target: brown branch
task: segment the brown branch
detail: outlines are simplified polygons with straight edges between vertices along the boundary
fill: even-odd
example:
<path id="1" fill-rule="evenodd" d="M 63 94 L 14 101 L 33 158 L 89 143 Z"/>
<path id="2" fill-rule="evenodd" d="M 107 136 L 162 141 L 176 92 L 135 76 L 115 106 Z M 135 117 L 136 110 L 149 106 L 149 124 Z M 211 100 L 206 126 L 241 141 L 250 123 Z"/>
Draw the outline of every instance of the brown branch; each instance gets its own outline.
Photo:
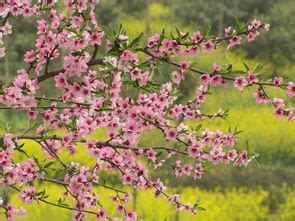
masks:
<path id="1" fill-rule="evenodd" d="M 40 100 L 45 100 L 55 102 L 60 102 L 64 103 L 64 101 L 62 99 L 54 98 L 38 97 L 35 97 L 35 99 Z M 79 105 L 84 106 L 85 106 L 89 107 L 90 105 L 90 104 L 78 102 L 68 101 L 66 101 L 66 103 Z"/>
<path id="2" fill-rule="evenodd" d="M 140 51 L 150 56 L 154 59 L 157 59 L 171 65 L 176 67 L 181 68 L 181 65 L 178 63 L 170 60 L 166 58 L 160 57 L 158 57 L 154 55 L 150 52 L 149 53 L 148 48 L 141 48 L 137 50 Z M 271 86 L 276 87 L 273 83 L 267 82 L 253 82 L 252 84 L 260 86 Z M 190 67 L 189 70 L 193 72 L 201 75 L 209 72 L 202 70 L 196 68 Z M 222 78 L 226 80 L 233 81 L 235 81 L 235 78 L 233 77 L 226 76 L 222 75 Z M 287 86 L 287 84 L 283 84 L 280 86 Z M 250 83 L 249 85 L 251 85 Z"/>
<path id="3" fill-rule="evenodd" d="M 38 83 L 42 82 L 48 79 L 52 78 L 60 73 L 62 73 L 66 70 L 62 68 L 54 71 L 48 72 L 41 76 L 37 77 L 37 79 Z M 95 60 L 90 60 L 88 63 L 88 65 L 89 67 L 94 65 L 101 64 L 101 65 L 104 64 L 103 59 L 93 59 Z"/>
<path id="4" fill-rule="evenodd" d="M 130 146 L 122 144 L 113 143 L 100 141 L 96 141 L 96 144 L 99 146 L 103 146 L 115 148 L 119 149 L 134 150 L 138 150 L 136 151 L 143 150 L 153 149 L 158 150 L 165 150 L 169 152 L 173 152 L 178 153 L 185 155 L 189 155 L 188 154 L 187 152 L 176 149 L 165 147 L 138 147 Z M 30 136 L 22 135 L 14 137 L 21 140 L 22 139 L 36 140 L 52 139 L 61 141 L 62 139 L 62 137 L 56 136 L 51 136 L 47 137 L 41 136 Z M 84 139 L 79 139 L 77 140 L 73 140 L 73 142 L 87 143 L 85 142 L 88 140 Z"/>
<path id="5" fill-rule="evenodd" d="M 59 180 L 48 178 L 42 178 L 39 180 L 43 181 L 57 184 L 66 186 L 70 185 L 67 183 Z M 97 183 L 92 183 L 96 186 L 98 186 L 108 189 L 113 190 L 113 191 L 126 194 L 127 192 L 124 191 L 113 187 L 108 186 L 103 184 Z"/>

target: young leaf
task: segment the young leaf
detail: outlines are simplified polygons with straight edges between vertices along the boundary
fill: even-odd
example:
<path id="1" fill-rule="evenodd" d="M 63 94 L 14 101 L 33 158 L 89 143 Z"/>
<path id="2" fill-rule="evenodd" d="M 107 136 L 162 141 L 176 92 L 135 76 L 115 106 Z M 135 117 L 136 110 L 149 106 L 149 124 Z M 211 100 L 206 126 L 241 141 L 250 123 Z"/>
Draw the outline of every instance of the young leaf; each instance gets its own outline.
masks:
<path id="1" fill-rule="evenodd" d="M 249 66 L 245 63 L 243 61 L 244 66 L 248 72 L 250 70 Z"/>
<path id="2" fill-rule="evenodd" d="M 128 46 L 128 48 L 133 48 L 137 46 L 139 45 L 137 44 L 139 44 L 142 37 L 143 37 L 143 33 L 141 32 L 139 36 L 134 39 L 133 40 Z"/>
<path id="3" fill-rule="evenodd" d="M 257 73 L 261 71 L 263 69 L 264 65 L 265 64 L 259 64 L 254 68 L 253 72 Z"/>

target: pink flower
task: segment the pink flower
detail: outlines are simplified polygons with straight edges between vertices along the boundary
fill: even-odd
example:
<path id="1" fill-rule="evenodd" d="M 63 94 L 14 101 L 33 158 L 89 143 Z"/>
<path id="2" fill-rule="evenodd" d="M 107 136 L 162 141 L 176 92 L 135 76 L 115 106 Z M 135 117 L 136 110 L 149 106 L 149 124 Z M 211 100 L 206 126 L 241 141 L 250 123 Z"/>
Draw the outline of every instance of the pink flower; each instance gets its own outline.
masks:
<path id="1" fill-rule="evenodd" d="M 202 74 L 200 77 L 200 81 L 202 85 L 207 85 L 211 83 L 211 78 L 209 74 Z"/>
<path id="2" fill-rule="evenodd" d="M 101 45 L 102 40 L 105 34 L 103 33 L 105 32 L 93 32 L 90 36 L 90 43 L 92 44 Z"/>
<path id="3" fill-rule="evenodd" d="M 251 160 L 249 159 L 247 151 L 244 151 L 236 158 L 235 163 L 236 165 L 240 166 L 244 165 L 242 166 L 247 166 L 250 162 Z"/>
<path id="4" fill-rule="evenodd" d="M 141 74 L 139 80 L 138 84 L 139 84 L 140 87 L 142 87 L 146 85 L 147 83 L 147 82 L 151 81 L 151 77 L 148 72 L 145 72 Z"/>
<path id="5" fill-rule="evenodd" d="M 34 50 L 29 50 L 31 51 L 27 51 L 24 56 L 24 61 L 28 63 L 32 63 L 35 59 L 35 54 Z"/>
<path id="6" fill-rule="evenodd" d="M 287 92 L 288 96 L 293 97 L 295 96 L 295 83 L 293 82 L 289 82 L 287 86 Z"/>
<path id="7" fill-rule="evenodd" d="M 270 25 L 271 24 L 265 24 L 264 27 L 265 31 L 269 31 Z"/>
<path id="8" fill-rule="evenodd" d="M 98 219 L 98 220 L 102 220 L 106 219 L 107 215 L 107 213 L 106 209 L 102 208 L 101 208 L 97 211 L 96 216 Z"/>
<path id="9" fill-rule="evenodd" d="M 195 46 L 190 47 L 186 48 L 185 48 L 183 52 L 181 53 L 184 55 L 191 56 L 195 55 L 199 52 L 199 48 Z"/>
<path id="10" fill-rule="evenodd" d="M 148 159 L 152 160 L 154 163 L 156 160 L 156 152 L 152 149 L 151 148 L 146 151 L 146 152 Z"/>
<path id="11" fill-rule="evenodd" d="M 169 52 L 173 52 L 178 51 L 180 47 L 179 46 L 176 40 L 168 40 L 166 39 L 162 41 L 162 46 L 164 51 Z"/>
<path id="12" fill-rule="evenodd" d="M 13 217 L 16 212 L 16 208 L 11 204 L 9 203 L 6 207 L 6 211 L 7 221 L 13 221 Z"/>
<path id="13" fill-rule="evenodd" d="M 177 136 L 177 129 L 175 128 L 165 128 L 165 136 L 167 140 L 176 140 Z"/>
<path id="14" fill-rule="evenodd" d="M 0 58 L 3 58 L 5 55 L 5 47 L 0 47 Z"/>
<path id="15" fill-rule="evenodd" d="M 259 81 L 255 73 L 251 71 L 248 71 L 248 76 L 247 77 L 248 81 L 250 84 L 255 83 L 257 83 Z"/>
<path id="16" fill-rule="evenodd" d="M 281 85 L 283 81 L 283 78 L 281 77 L 275 77 L 273 80 L 273 85 L 277 87 Z"/>
<path id="17" fill-rule="evenodd" d="M 29 79 L 28 73 L 23 69 L 19 70 L 18 69 L 18 74 L 16 78 L 14 79 L 13 84 L 15 86 L 21 88 L 24 86 Z"/>
<path id="18" fill-rule="evenodd" d="M 128 41 L 128 36 L 124 35 L 123 36 L 122 34 L 118 36 L 118 39 L 121 41 Z"/>
<path id="19" fill-rule="evenodd" d="M 256 36 L 255 32 L 249 32 L 247 35 L 248 42 L 251 42 L 255 40 Z"/>
<path id="20" fill-rule="evenodd" d="M 269 100 L 263 90 L 257 90 L 259 91 L 255 91 L 253 94 L 254 97 L 256 101 L 256 103 L 261 104 L 266 104 L 270 101 Z"/>
<path id="21" fill-rule="evenodd" d="M 61 73 L 59 74 L 54 77 L 54 79 L 56 83 L 55 82 L 56 87 L 61 89 L 65 88 L 67 84 L 67 80 L 65 74 L 63 73 Z"/>
<path id="22" fill-rule="evenodd" d="M 85 54 L 81 56 L 77 56 L 69 55 L 64 57 L 64 62 L 63 66 L 65 70 L 65 74 L 71 76 L 80 76 L 81 74 L 82 73 L 86 71 L 88 67 L 87 63 L 89 62 L 90 58 L 89 54 L 87 53 L 85 53 Z"/>
<path id="23" fill-rule="evenodd" d="M 16 147 L 17 143 L 15 143 L 15 138 L 14 140 L 12 134 L 8 133 L 6 133 L 5 135 L 4 133 L 3 140 L 3 141 L 7 151 L 11 151 Z"/>
<path id="24" fill-rule="evenodd" d="M 194 179 L 201 179 L 202 175 L 203 175 L 204 171 L 203 167 L 201 163 L 197 163 L 195 166 L 194 174 L 195 172 L 194 177 Z"/>
<path id="25" fill-rule="evenodd" d="M 9 12 L 8 8 L 8 4 L 7 4 L 4 2 L 0 2 L 0 16 L 2 17 L 7 16 L 5 15 Z"/>
<path id="26" fill-rule="evenodd" d="M 232 26 L 230 26 L 226 28 L 225 29 L 224 31 L 226 36 L 230 36 L 231 35 L 233 30 Z"/>
<path id="27" fill-rule="evenodd" d="M 173 80 L 174 83 L 178 85 L 179 85 L 181 81 L 185 79 L 185 77 L 183 73 L 179 71 L 173 71 L 172 73 L 171 71 L 171 76 Z"/>
<path id="28" fill-rule="evenodd" d="M 240 45 L 242 40 L 242 37 L 240 36 L 234 36 L 233 38 L 232 36 L 232 40 L 231 38 L 228 46 L 227 49 L 228 47 L 228 49 L 236 45 Z"/>
<path id="29" fill-rule="evenodd" d="M 39 170 L 35 168 L 35 164 L 34 160 L 30 159 L 29 160 L 18 165 L 20 166 L 17 167 L 18 171 L 18 176 L 19 182 L 24 183 L 35 180 L 38 178 L 38 172 Z"/>
<path id="30" fill-rule="evenodd" d="M 157 32 L 155 35 L 148 38 L 148 42 L 147 45 L 148 47 L 152 47 L 158 43 L 160 39 L 160 36 Z"/>
<path id="31" fill-rule="evenodd" d="M 28 187 L 28 188 L 20 192 L 20 197 L 23 201 L 28 203 L 32 203 L 34 196 L 36 193 L 36 188 L 34 187 Z"/>
<path id="32" fill-rule="evenodd" d="M 211 77 L 211 81 L 212 85 L 217 86 L 221 86 L 223 83 L 223 78 L 220 74 L 216 74 Z"/>
<path id="33" fill-rule="evenodd" d="M 132 80 L 136 80 L 140 78 L 141 73 L 142 73 L 140 69 L 136 68 L 134 69 L 130 72 L 130 75 Z"/>
<path id="34" fill-rule="evenodd" d="M 12 34 L 12 26 L 7 22 L 6 21 L 5 25 L 0 28 L 1 31 L 2 29 L 3 34 L 6 35 Z"/>
<path id="35" fill-rule="evenodd" d="M 22 207 L 21 207 L 17 209 L 16 210 L 16 214 L 19 215 L 25 215 L 26 214 L 26 210 Z"/>
<path id="36" fill-rule="evenodd" d="M 192 38 L 196 44 L 197 43 L 198 43 L 202 41 L 203 39 L 203 37 L 201 33 L 200 32 L 199 30 L 198 32 L 194 33 L 193 34 Z"/>
<path id="37" fill-rule="evenodd" d="M 126 50 L 121 54 L 120 59 L 123 61 L 131 62 L 133 63 L 137 63 L 139 61 L 138 56 L 137 54 L 129 50 Z"/>
<path id="38" fill-rule="evenodd" d="M 214 51 L 215 47 L 215 45 L 212 41 L 208 40 L 208 41 L 202 43 L 202 47 L 203 51 L 208 52 L 206 53 L 210 53 Z"/>
<path id="39" fill-rule="evenodd" d="M 37 26 L 38 30 L 37 34 L 41 34 L 46 33 L 46 32 L 48 28 L 47 22 L 44 20 L 41 20 L 37 21 L 38 25 Z"/>
<path id="40" fill-rule="evenodd" d="M 273 101 L 273 103 L 276 109 L 280 109 L 284 107 L 284 103 L 283 99 L 278 98 L 274 98 Z"/>
<path id="41" fill-rule="evenodd" d="M 132 185 L 133 181 L 133 179 L 131 175 L 127 174 L 128 175 L 123 175 L 122 179 L 122 183 L 125 185 Z"/>
<path id="42" fill-rule="evenodd" d="M 215 72 L 220 72 L 222 70 L 222 66 L 216 63 L 214 63 L 212 67 Z"/>
<path id="43" fill-rule="evenodd" d="M 251 24 L 253 28 L 258 29 L 260 27 L 261 23 L 261 21 L 256 19 L 254 20 L 253 20 Z"/>
<path id="44" fill-rule="evenodd" d="M 243 90 L 246 85 L 247 87 L 248 83 L 245 77 L 243 76 L 238 76 L 237 78 L 236 76 L 234 83 L 234 87 L 238 88 L 239 90 Z"/>
<path id="45" fill-rule="evenodd" d="M 228 151 L 228 153 L 226 154 L 226 158 L 231 161 L 234 161 L 237 157 L 238 156 L 236 150 L 232 150 Z"/>
<path id="46" fill-rule="evenodd" d="M 188 152 L 189 156 L 194 157 L 194 158 L 198 156 L 199 156 L 200 153 L 202 149 L 202 144 L 200 142 L 196 142 L 198 143 L 195 143 L 188 147 Z"/>
<path id="47" fill-rule="evenodd" d="M 73 16 L 71 20 L 71 25 L 75 28 L 81 28 L 79 27 L 83 24 L 84 20 L 81 16 Z"/>
<path id="48" fill-rule="evenodd" d="M 70 144 L 72 142 L 73 138 L 73 134 L 69 133 L 71 134 L 67 134 L 63 136 L 61 141 L 64 146 L 66 146 Z"/>
<path id="49" fill-rule="evenodd" d="M 180 64 L 181 71 L 185 72 L 190 70 L 190 62 L 186 61 L 181 61 Z"/>
<path id="50" fill-rule="evenodd" d="M 191 172 L 192 172 L 193 168 L 190 164 L 188 164 L 184 166 L 183 171 L 184 175 L 190 176 Z"/>
<path id="51" fill-rule="evenodd" d="M 30 120 L 33 120 L 37 118 L 38 114 L 38 112 L 31 110 L 32 111 L 28 111 L 26 115 Z"/>
<path id="52" fill-rule="evenodd" d="M 137 218 L 137 214 L 133 211 L 127 211 L 125 219 L 127 221 L 135 221 Z"/>

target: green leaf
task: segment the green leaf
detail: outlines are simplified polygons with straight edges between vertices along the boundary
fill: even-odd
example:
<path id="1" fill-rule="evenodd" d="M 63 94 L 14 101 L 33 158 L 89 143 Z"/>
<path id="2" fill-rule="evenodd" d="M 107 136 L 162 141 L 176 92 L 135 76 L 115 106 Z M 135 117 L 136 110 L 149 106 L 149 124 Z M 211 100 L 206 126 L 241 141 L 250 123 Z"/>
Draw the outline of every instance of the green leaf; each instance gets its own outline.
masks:
<path id="1" fill-rule="evenodd" d="M 101 108 L 102 111 L 109 112 L 113 111 L 113 109 L 105 107 L 106 108 Z"/>
<path id="2" fill-rule="evenodd" d="M 238 74 L 246 74 L 246 72 L 241 70 L 234 70 L 236 71 L 231 71 L 232 76 L 233 75 Z"/>
<path id="3" fill-rule="evenodd" d="M 141 63 L 138 65 L 138 68 L 148 67 L 150 65 L 150 61 L 146 61 Z"/>
<path id="4" fill-rule="evenodd" d="M 41 11 L 50 11 L 52 8 L 52 6 L 45 6 L 41 8 Z"/>
<path id="5" fill-rule="evenodd" d="M 84 56 L 84 52 L 82 51 L 75 51 L 77 52 L 73 52 L 72 55 L 75 56 Z"/>
<path id="6" fill-rule="evenodd" d="M 56 163 L 53 161 L 47 163 L 43 166 L 43 170 L 44 169 L 48 168 L 54 164 Z"/>
<path id="7" fill-rule="evenodd" d="M 162 42 L 165 37 L 165 29 L 163 29 L 161 34 L 160 37 L 160 42 Z"/>
<path id="8" fill-rule="evenodd" d="M 39 169 L 40 168 L 41 170 L 42 166 L 39 162 L 38 158 L 34 157 L 33 158 Z"/>
<path id="9" fill-rule="evenodd" d="M 197 131 L 201 129 L 202 128 L 202 124 L 200 124 L 196 126 L 194 130 Z"/>
<path id="10" fill-rule="evenodd" d="M 232 134 L 236 136 L 237 135 L 243 132 L 242 130 L 237 130 L 239 131 L 236 131 Z"/>
<path id="11" fill-rule="evenodd" d="M 250 152 L 249 147 L 249 142 L 247 138 L 246 141 L 246 149 L 248 153 Z"/>
<path id="12" fill-rule="evenodd" d="M 23 144 L 21 144 L 21 145 L 15 148 L 16 151 L 17 149 L 17 151 L 25 154 L 26 155 L 28 154 L 21 148 L 25 145 Z"/>
<path id="13" fill-rule="evenodd" d="M 203 207 L 198 206 L 194 209 L 197 209 L 199 211 L 205 211 L 207 210 Z"/>
<path id="14" fill-rule="evenodd" d="M 132 40 L 128 46 L 128 48 L 133 48 L 139 45 L 140 41 L 144 34 L 143 33 L 142 31 L 139 36 Z"/>
<path id="15" fill-rule="evenodd" d="M 250 70 L 249 66 L 245 63 L 243 61 L 244 66 L 248 72 Z"/>
<path id="16" fill-rule="evenodd" d="M 86 27 L 88 22 L 87 23 L 87 19 L 81 26 L 80 28 L 80 32 L 83 32 L 84 31 Z"/>
<path id="17" fill-rule="evenodd" d="M 45 199 L 49 197 L 49 195 L 46 195 L 42 196 L 42 199 Z"/>
<path id="18" fill-rule="evenodd" d="M 263 69 L 264 65 L 265 64 L 259 64 L 254 68 L 253 72 L 257 73 L 261 71 Z"/>
<path id="19" fill-rule="evenodd" d="M 0 147 L 4 147 L 4 138 L 2 137 L 0 137 Z"/>
<path id="20" fill-rule="evenodd" d="M 37 193 L 36 194 L 35 196 L 40 197 L 42 198 L 45 194 L 46 193 L 45 188 L 44 190 Z"/>

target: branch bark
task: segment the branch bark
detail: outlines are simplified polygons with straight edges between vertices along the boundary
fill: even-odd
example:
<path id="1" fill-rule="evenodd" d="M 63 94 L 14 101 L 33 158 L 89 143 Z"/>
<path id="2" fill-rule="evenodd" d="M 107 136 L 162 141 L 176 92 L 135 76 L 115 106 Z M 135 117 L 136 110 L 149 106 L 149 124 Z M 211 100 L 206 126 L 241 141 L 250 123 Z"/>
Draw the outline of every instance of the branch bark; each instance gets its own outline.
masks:
<path id="1" fill-rule="evenodd" d="M 66 70 L 62 68 L 57 70 L 49 72 L 48 72 L 45 74 L 41 76 L 37 77 L 37 79 L 38 83 L 42 82 L 48 79 L 52 78 L 60 73 L 62 73 Z M 103 59 L 94 59 L 90 61 L 89 61 L 88 65 L 89 67 L 94 65 L 101 64 L 101 65 L 104 64 L 103 61 Z"/>

